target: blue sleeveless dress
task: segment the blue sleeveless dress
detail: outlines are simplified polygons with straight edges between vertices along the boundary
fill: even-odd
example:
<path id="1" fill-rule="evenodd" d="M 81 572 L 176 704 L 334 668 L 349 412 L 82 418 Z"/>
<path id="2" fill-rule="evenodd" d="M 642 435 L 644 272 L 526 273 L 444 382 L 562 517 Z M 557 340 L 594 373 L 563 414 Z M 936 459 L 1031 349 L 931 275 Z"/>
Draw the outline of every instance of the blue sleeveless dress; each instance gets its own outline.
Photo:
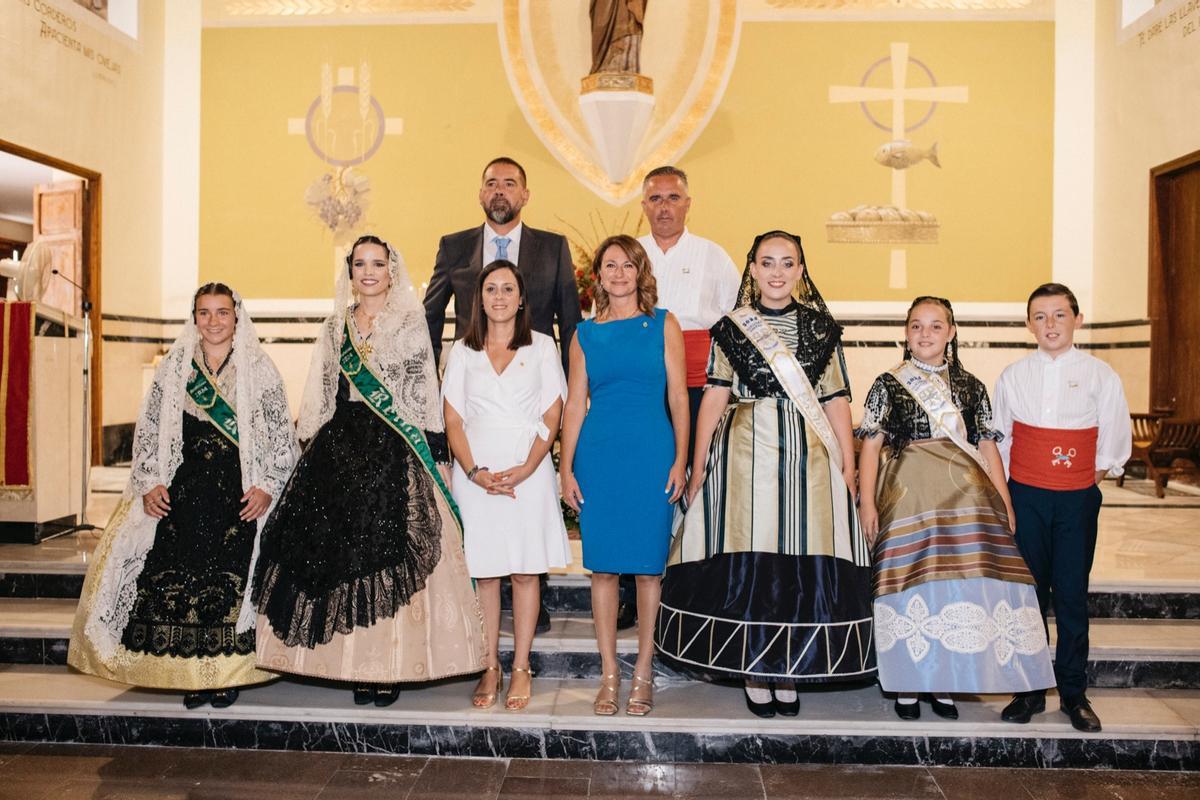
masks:
<path id="1" fill-rule="evenodd" d="M 664 326 L 667 310 L 656 308 L 654 317 L 642 316 L 601 323 L 586 319 L 575 331 L 584 354 L 590 393 L 590 406 L 582 426 L 574 463 L 574 471 L 584 499 L 580 515 L 584 568 L 594 572 L 637 574 L 661 574 L 666 564 L 674 507 L 664 490 L 675 455 L 674 435 L 667 409 Z"/>

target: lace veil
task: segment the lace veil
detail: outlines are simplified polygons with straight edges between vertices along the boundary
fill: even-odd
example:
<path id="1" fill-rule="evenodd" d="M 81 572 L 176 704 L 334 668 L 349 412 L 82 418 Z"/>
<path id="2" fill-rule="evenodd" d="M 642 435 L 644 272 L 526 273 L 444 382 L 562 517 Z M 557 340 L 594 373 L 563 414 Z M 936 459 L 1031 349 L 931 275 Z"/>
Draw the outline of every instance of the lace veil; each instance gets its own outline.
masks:
<path id="1" fill-rule="evenodd" d="M 423 430 L 441 432 L 443 425 L 432 347 L 424 310 L 398 250 L 385 242 L 388 253 L 390 285 L 384 309 L 376 319 L 372 353 L 366 357 L 368 364 L 392 395 L 394 408 L 405 421 Z M 350 249 L 337 274 L 334 313 L 323 322 L 314 350 L 301 405 L 298 433 L 302 440 L 311 439 L 334 414 L 339 374 L 339 358 L 351 296 L 349 270 L 355 247 L 366 239 L 361 236 Z"/>
<path id="2" fill-rule="evenodd" d="M 141 497 L 156 485 L 169 486 L 183 459 L 182 419 L 188 382 L 199 334 L 190 314 L 182 331 L 157 368 L 151 386 L 143 400 L 134 433 L 132 471 L 120 505 L 110 521 L 106 535 L 111 543 L 84 629 L 102 659 L 111 659 L 116 653 L 136 597 L 136 583 L 155 538 L 158 520 L 144 513 Z M 260 346 L 256 330 L 239 294 L 234 293 L 236 322 L 232 354 L 236 385 L 235 410 L 238 422 L 240 464 L 243 490 L 256 486 L 271 494 L 273 508 L 299 455 L 283 382 L 275 366 Z M 253 628 L 255 618 L 248 579 L 236 627 L 239 634 Z M 257 520 L 260 533 L 270 510 Z M 257 559 L 259 544 L 256 536 L 252 559 Z M 253 560 L 247 575 L 254 575 Z"/>

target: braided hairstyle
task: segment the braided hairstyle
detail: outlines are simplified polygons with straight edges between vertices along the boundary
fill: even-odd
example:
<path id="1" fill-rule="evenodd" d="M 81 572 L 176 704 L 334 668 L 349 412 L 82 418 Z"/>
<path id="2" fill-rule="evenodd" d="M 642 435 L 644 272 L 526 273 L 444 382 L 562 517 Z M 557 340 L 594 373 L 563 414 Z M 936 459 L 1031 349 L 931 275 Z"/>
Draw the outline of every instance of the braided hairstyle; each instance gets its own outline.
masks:
<path id="1" fill-rule="evenodd" d="M 949 300 L 941 297 L 923 295 L 914 299 L 906 315 L 905 328 L 909 324 L 913 311 L 920 306 L 926 304 L 932 304 L 940 306 L 946 313 L 949 324 L 955 327 L 955 334 L 945 348 L 944 356 L 950 372 L 957 374 L 963 371 L 959 354 L 958 333 L 957 326 L 952 306 Z M 903 346 L 903 355 L 905 360 L 909 360 L 912 356 L 907 341 L 907 334 Z"/>

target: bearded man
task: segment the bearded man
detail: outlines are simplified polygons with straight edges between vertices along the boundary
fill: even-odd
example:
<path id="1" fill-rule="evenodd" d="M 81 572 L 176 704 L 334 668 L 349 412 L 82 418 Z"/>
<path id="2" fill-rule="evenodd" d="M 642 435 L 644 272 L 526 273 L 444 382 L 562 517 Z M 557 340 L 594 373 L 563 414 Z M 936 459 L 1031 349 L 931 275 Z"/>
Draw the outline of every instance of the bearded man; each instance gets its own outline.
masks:
<path id="1" fill-rule="evenodd" d="M 440 363 L 446 309 L 452 295 L 456 305 L 454 340 L 464 335 L 479 273 L 484 265 L 496 260 L 506 260 L 516 264 L 524 279 L 532 328 L 555 338 L 556 330 L 565 371 L 568 363 L 569 342 L 582 315 L 568 241 L 561 235 L 523 225 L 521 213 L 530 196 L 525 171 L 519 163 L 509 157 L 498 157 L 488 163 L 482 174 L 479 202 L 485 216 L 484 224 L 442 236 L 424 302 L 435 359 Z"/>

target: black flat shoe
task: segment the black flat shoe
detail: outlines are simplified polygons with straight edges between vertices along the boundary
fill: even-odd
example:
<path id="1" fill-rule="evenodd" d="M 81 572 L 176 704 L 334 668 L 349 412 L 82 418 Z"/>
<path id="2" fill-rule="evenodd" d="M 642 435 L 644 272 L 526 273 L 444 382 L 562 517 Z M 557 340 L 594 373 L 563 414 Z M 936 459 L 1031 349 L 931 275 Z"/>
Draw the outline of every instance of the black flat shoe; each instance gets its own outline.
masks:
<path id="1" fill-rule="evenodd" d="M 374 697 L 374 703 L 376 707 L 386 707 L 391 705 L 398 699 L 400 692 L 400 688 L 399 684 L 394 684 L 386 688 L 380 688 L 376 689 Z"/>
<path id="2" fill-rule="evenodd" d="M 231 688 L 212 693 L 211 698 L 211 704 L 213 708 L 220 709 L 228 708 L 236 702 L 240 694 L 238 688 Z"/>
<path id="3" fill-rule="evenodd" d="M 750 697 L 748 693 L 744 691 L 744 697 L 747 707 L 752 713 L 761 718 L 773 718 L 776 714 L 776 709 L 774 701 L 770 701 L 763 703 L 754 702 Z"/>
<path id="4" fill-rule="evenodd" d="M 903 704 L 897 700 L 894 704 L 894 711 L 899 718 L 906 721 L 919 720 L 921 713 L 919 702 Z"/>
<path id="5" fill-rule="evenodd" d="M 789 702 L 781 701 L 775 694 L 774 688 L 772 691 L 772 705 L 776 713 L 781 716 L 792 717 L 798 716 L 800 705 L 798 694 L 795 700 Z"/>
<path id="6" fill-rule="evenodd" d="M 369 705 L 374 699 L 376 689 L 370 685 L 361 684 L 355 686 L 353 690 L 353 697 L 355 705 Z"/>
<path id="7" fill-rule="evenodd" d="M 636 603 L 623 602 L 619 604 L 616 626 L 618 630 L 625 630 L 636 626 L 637 622 L 637 610 Z"/>
<path id="8" fill-rule="evenodd" d="M 185 694 L 183 700 L 183 704 L 185 708 L 190 710 L 198 708 L 210 702 L 212 698 L 211 693 L 202 691 L 203 692 L 190 692 Z"/>
<path id="9" fill-rule="evenodd" d="M 1002 721 L 1020 724 L 1028 724 L 1034 714 L 1045 712 L 1045 696 L 1041 693 L 1032 693 L 1030 694 L 1022 694 L 1015 696 L 1002 712 L 1001 717 Z"/>
<path id="10" fill-rule="evenodd" d="M 1101 720 L 1091 707 L 1086 696 L 1071 700 L 1062 699 L 1060 706 L 1060 710 L 1069 716 L 1072 725 L 1077 731 L 1093 733 L 1102 731 Z"/>
<path id="11" fill-rule="evenodd" d="M 934 697 L 930 696 L 929 701 L 931 706 L 931 710 L 938 716 L 944 719 L 953 720 L 958 720 L 959 714 L 956 705 L 940 701 Z"/>

